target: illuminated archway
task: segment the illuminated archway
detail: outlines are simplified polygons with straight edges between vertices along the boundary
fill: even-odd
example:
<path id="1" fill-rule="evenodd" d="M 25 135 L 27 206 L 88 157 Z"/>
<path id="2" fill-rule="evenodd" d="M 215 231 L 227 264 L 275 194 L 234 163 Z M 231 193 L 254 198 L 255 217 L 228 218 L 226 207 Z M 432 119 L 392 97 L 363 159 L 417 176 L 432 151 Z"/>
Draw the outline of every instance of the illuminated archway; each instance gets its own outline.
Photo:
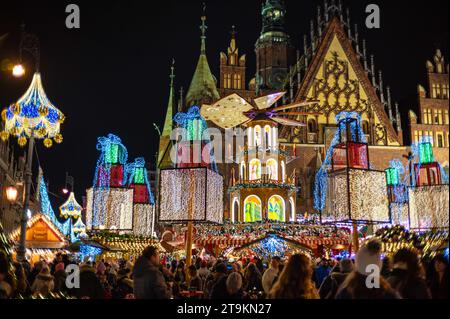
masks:
<path id="1" fill-rule="evenodd" d="M 237 197 L 234 197 L 232 203 L 232 208 L 231 221 L 234 223 L 239 221 L 239 201 Z"/>
<path id="2" fill-rule="evenodd" d="M 264 132 L 265 146 L 268 148 L 272 147 L 272 140 L 271 127 L 268 125 L 267 124 L 264 128 Z"/>
<path id="3" fill-rule="evenodd" d="M 282 161 L 281 164 L 281 174 L 282 182 L 285 183 L 286 177 L 286 166 L 284 161 Z"/>
<path id="4" fill-rule="evenodd" d="M 276 160 L 274 159 L 268 159 L 266 163 L 266 169 L 267 175 L 268 175 L 270 180 L 274 180 L 278 181 L 278 164 Z"/>
<path id="5" fill-rule="evenodd" d="M 254 127 L 254 145 L 260 147 L 262 143 L 261 142 L 262 136 L 261 127 L 258 125 Z"/>
<path id="6" fill-rule="evenodd" d="M 257 180 L 261 178 L 261 163 L 259 159 L 253 159 L 250 161 L 249 174 L 249 180 Z"/>
<path id="7" fill-rule="evenodd" d="M 290 196 L 289 203 L 290 201 L 291 215 L 291 222 L 295 222 L 296 221 L 296 217 L 295 204 L 294 199 L 291 197 Z"/>
<path id="8" fill-rule="evenodd" d="M 274 195 L 269 198 L 268 203 L 268 219 L 271 220 L 281 221 L 284 222 L 285 220 L 285 202 L 283 198 L 278 195 Z"/>
<path id="9" fill-rule="evenodd" d="M 262 212 L 261 214 L 262 208 L 262 204 L 261 200 L 258 196 L 252 195 L 250 195 L 245 199 L 244 204 L 244 222 L 249 223 L 247 222 L 252 222 L 261 221 L 262 219 Z"/>
<path id="10" fill-rule="evenodd" d="M 245 163 L 243 160 L 241 163 L 240 172 L 240 176 L 241 180 L 245 180 L 246 176 L 245 178 L 245 169 L 246 171 Z"/>

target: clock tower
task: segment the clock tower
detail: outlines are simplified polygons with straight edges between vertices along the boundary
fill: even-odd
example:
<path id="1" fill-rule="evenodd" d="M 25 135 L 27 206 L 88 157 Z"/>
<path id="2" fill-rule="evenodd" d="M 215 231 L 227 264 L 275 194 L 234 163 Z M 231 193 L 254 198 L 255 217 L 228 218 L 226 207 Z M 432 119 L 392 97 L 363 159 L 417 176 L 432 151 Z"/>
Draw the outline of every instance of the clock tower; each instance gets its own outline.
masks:
<path id="1" fill-rule="evenodd" d="M 262 6 L 262 32 L 256 43 L 255 49 L 257 60 L 256 87 L 257 95 L 260 95 L 283 89 L 288 76 L 289 69 L 294 53 L 294 49 L 290 42 L 289 37 L 285 31 L 286 10 L 283 0 L 265 0 Z"/>

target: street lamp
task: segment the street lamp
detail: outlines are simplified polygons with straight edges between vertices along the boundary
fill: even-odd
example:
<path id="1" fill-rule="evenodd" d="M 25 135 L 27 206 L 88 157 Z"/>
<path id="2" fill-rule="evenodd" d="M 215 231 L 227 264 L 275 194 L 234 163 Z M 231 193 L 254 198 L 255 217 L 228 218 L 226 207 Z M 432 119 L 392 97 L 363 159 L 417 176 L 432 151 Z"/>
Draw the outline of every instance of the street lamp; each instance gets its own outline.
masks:
<path id="1" fill-rule="evenodd" d="M 14 186 L 10 186 L 6 188 L 6 192 L 7 200 L 12 204 L 14 204 L 16 202 L 18 194 L 18 191 L 16 187 Z"/>
<path id="2" fill-rule="evenodd" d="M 12 73 L 14 77 L 22 77 L 25 73 L 25 69 L 22 64 L 18 64 L 14 66 L 12 70 Z"/>
<path id="3" fill-rule="evenodd" d="M 37 37 L 27 34 L 23 31 L 20 52 L 22 55 L 22 50 L 30 52 L 36 60 L 36 69 L 30 86 L 25 93 L 17 102 L 12 104 L 2 111 L 1 115 L 4 122 L 4 130 L 0 133 L 0 137 L 4 140 L 8 140 L 9 136 L 14 136 L 18 138 L 18 143 L 22 148 L 26 145 L 29 139 L 25 176 L 25 196 L 21 219 L 21 228 L 19 248 L 17 252 L 18 261 L 24 260 L 26 250 L 25 245 L 28 209 L 29 209 L 30 192 L 32 179 L 32 162 L 35 139 L 43 139 L 46 147 L 51 147 L 54 141 L 57 143 L 61 143 L 63 139 L 60 133 L 60 126 L 64 121 L 65 118 L 62 112 L 51 103 L 47 97 L 42 84 L 41 76 L 39 72 L 39 49 Z"/>

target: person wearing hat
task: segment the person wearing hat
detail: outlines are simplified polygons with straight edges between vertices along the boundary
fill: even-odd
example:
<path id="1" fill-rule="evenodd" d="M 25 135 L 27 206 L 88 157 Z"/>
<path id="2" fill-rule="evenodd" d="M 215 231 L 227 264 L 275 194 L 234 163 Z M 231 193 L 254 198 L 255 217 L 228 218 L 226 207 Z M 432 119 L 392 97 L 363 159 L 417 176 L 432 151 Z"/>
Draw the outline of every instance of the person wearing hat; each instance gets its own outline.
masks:
<path id="1" fill-rule="evenodd" d="M 321 299 L 334 299 L 339 287 L 344 281 L 348 274 L 352 272 L 354 267 L 353 263 L 351 259 L 342 259 L 326 279 L 325 279 L 320 287 L 319 292 Z"/>
<path id="2" fill-rule="evenodd" d="M 400 299 L 399 295 L 381 275 L 382 262 L 381 255 L 381 242 L 374 238 L 363 245 L 356 255 L 355 268 L 346 278 L 338 290 L 335 299 Z"/>
<path id="3" fill-rule="evenodd" d="M 54 287 L 54 279 L 52 275 L 51 277 L 50 270 L 47 264 L 44 264 L 41 269 L 40 273 L 37 275 L 35 280 L 31 288 L 32 295 L 36 295 L 40 294 L 46 296 L 51 292 L 53 291 Z"/>

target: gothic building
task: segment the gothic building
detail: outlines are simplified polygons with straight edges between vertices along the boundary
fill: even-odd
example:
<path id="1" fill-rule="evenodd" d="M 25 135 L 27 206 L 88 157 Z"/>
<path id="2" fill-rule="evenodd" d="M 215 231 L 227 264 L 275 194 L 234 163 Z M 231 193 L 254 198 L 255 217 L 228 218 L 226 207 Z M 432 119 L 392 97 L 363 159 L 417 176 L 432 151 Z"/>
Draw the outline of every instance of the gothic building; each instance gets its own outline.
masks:
<path id="1" fill-rule="evenodd" d="M 437 50 L 434 57 L 433 62 L 429 61 L 426 62 L 428 86 L 426 90 L 422 85 L 418 85 L 418 95 L 419 117 L 412 111 L 409 112 L 410 132 L 412 142 L 419 142 L 423 136 L 430 136 L 434 148 L 434 152 L 438 157 L 443 158 L 448 155 L 449 147 L 449 89 L 448 66 L 445 65 L 445 61 L 440 50 Z M 448 157 L 447 160 L 441 164 L 448 169 Z"/>
<path id="2" fill-rule="evenodd" d="M 285 27 L 287 11 L 283 0 L 264 0 L 261 11 L 262 29 L 255 45 L 256 63 L 256 75 L 246 74 L 247 56 L 239 51 L 234 27 L 228 49 L 219 55 L 220 77 L 218 81 L 211 71 L 206 54 L 206 16 L 202 16 L 200 56 L 186 97 L 182 93 L 178 101 L 178 110 L 184 110 L 193 105 L 210 105 L 234 92 L 249 101 L 257 97 L 279 91 L 287 91 L 282 103 L 293 103 L 303 101 L 319 101 L 315 104 L 299 107 L 294 111 L 314 113 L 314 115 L 292 116 L 292 120 L 303 122 L 305 127 L 282 126 L 279 130 L 279 147 L 286 154 L 286 176 L 294 180 L 299 190 L 296 199 L 296 214 L 313 213 L 313 191 L 314 177 L 323 160 L 337 126 L 335 116 L 343 111 L 355 111 L 361 115 L 364 134 L 369 146 L 369 158 L 374 169 L 385 170 L 393 158 L 405 161 L 411 147 L 404 145 L 403 128 L 398 104 L 392 101 L 390 88 L 384 85 L 382 71 L 376 69 L 374 56 L 368 53 L 366 41 L 361 38 L 356 24 L 352 26 L 349 11 L 344 9 L 341 1 L 325 0 L 310 23 L 311 28 L 304 37 L 303 46 L 296 51 Z M 410 111 L 410 125 L 412 138 L 432 131 L 436 148 L 436 160 L 448 167 L 448 69 L 439 51 L 433 63 L 427 62 L 429 77 L 429 92 L 419 86 L 421 121 Z M 171 77 L 170 93 L 164 132 L 161 138 L 159 167 L 172 166 L 168 156 L 170 147 L 169 136 L 175 104 L 173 77 Z M 221 164 L 218 169 L 224 176 L 225 190 L 229 188 L 239 171 L 239 163 Z M 231 219 L 231 206 L 228 200 L 225 204 L 225 218 Z"/>

